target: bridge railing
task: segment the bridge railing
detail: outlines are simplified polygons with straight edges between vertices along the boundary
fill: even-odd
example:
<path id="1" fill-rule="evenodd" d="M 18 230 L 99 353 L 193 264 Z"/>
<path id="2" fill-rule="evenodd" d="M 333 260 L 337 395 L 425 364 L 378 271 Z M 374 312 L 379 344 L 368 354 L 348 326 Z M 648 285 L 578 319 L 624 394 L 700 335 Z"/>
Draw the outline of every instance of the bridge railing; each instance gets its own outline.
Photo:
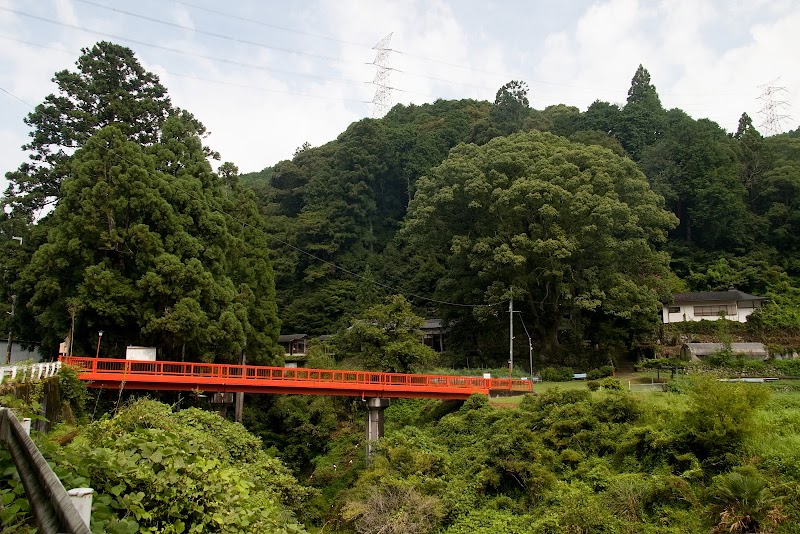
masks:
<path id="1" fill-rule="evenodd" d="M 302 382 L 309 385 L 316 384 L 359 384 L 429 388 L 457 388 L 523 391 L 532 391 L 532 381 L 515 379 L 393 373 L 362 371 L 294 368 L 185 362 L 151 361 L 77 357 L 70 357 L 61 360 L 97 376 L 107 375 L 152 376 L 162 377 L 167 381 L 177 381 L 186 377 L 262 381 Z"/>
<path id="2" fill-rule="evenodd" d="M 12 365 L 0 367 L 0 383 L 9 378 L 13 380 L 25 381 L 34 380 L 39 380 L 51 377 L 56 375 L 62 365 L 59 360 L 54 362 L 49 362 Z"/>

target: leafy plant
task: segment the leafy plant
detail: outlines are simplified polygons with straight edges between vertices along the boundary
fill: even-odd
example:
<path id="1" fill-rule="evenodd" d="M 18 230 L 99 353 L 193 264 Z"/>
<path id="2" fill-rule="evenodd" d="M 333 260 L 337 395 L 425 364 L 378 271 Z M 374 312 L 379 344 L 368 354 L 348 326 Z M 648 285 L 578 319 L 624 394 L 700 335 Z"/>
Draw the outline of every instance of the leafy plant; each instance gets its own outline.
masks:
<path id="1" fill-rule="evenodd" d="M 784 518 L 780 512 L 779 501 L 771 493 L 766 482 L 752 465 L 746 465 L 728 473 L 722 474 L 714 478 L 711 491 L 714 504 L 714 510 L 718 514 L 719 522 L 716 527 L 716 532 L 771 532 Z"/>
<path id="2" fill-rule="evenodd" d="M 540 374 L 543 381 L 554 382 L 564 382 L 573 380 L 573 372 L 572 368 L 562 367 L 557 368 L 553 367 L 547 367 L 542 370 Z"/>

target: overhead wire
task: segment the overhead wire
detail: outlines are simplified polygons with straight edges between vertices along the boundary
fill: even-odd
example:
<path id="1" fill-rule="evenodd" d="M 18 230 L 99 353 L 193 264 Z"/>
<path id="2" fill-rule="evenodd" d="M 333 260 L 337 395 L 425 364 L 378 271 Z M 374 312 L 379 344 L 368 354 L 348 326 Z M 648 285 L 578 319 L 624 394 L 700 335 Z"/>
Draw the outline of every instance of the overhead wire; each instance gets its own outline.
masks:
<path id="1" fill-rule="evenodd" d="M 202 203 L 211 210 L 227 217 L 241 225 L 256 231 L 265 236 L 268 240 L 272 240 L 314 260 L 352 277 L 377 286 L 385 290 L 423 301 L 446 306 L 469 308 L 488 308 L 506 304 L 502 301 L 484 304 L 468 304 L 446 301 L 413 293 L 405 292 L 401 289 L 343 267 L 335 263 L 320 257 L 302 248 L 292 244 L 274 235 L 267 233 L 264 229 L 214 206 L 204 197 L 195 195 L 193 190 L 185 190 L 186 194 L 195 200 Z M 132 166 L 140 169 L 152 176 L 158 178 L 153 171 L 129 160 L 120 154 L 113 154 L 120 160 Z M 0 88 L 4 92 L 33 108 L 33 106 L 5 89 Z"/>
<path id="2" fill-rule="evenodd" d="M 217 10 L 207 8 L 181 0 L 172 0 L 173 3 L 182 5 L 193 9 L 236 20 L 260 26 L 305 36 L 317 38 L 342 44 L 357 46 L 372 49 L 371 45 L 341 39 L 333 37 L 304 31 L 268 23 L 255 19 L 247 18 Z"/>
<path id="3" fill-rule="evenodd" d="M 351 61 L 332 56 L 327 56 L 319 54 L 270 45 L 263 43 L 235 37 L 192 27 L 136 13 L 91 1 L 92 0 L 74 0 L 74 1 L 106 10 L 119 13 L 131 17 L 149 21 L 155 23 L 188 31 L 195 33 L 229 41 L 275 51 L 296 55 L 329 61 L 343 63 L 360 63 L 362 62 Z"/>
<path id="4" fill-rule="evenodd" d="M 364 101 L 355 99 L 340 97 L 336 97 L 269 88 L 220 80 L 211 79 L 190 74 L 179 73 L 162 67 L 158 67 L 160 72 L 174 76 L 210 83 L 248 89 L 277 94 L 283 94 L 307 98 L 364 104 Z M 0 34 L 0 39 L 6 39 L 30 46 L 57 51 L 67 54 L 74 54 L 74 52 L 66 49 L 19 39 L 5 35 Z M 319 76 L 310 75 L 323 81 L 339 81 L 336 79 L 330 79 Z M 293 73 L 289 71 L 274 71 L 290 74 L 304 75 L 301 73 Z M 351 83 L 363 85 L 363 82 L 358 82 L 354 81 Z"/>
<path id="5" fill-rule="evenodd" d="M 206 60 L 223 63 L 268 72 L 273 72 L 320 79 L 327 81 L 338 81 L 353 84 L 363 84 L 363 81 L 351 80 L 336 78 L 324 77 L 305 73 L 286 71 L 279 69 L 217 57 L 155 44 L 135 39 L 128 38 L 105 32 L 72 24 L 59 21 L 17 10 L 0 6 L 0 10 L 5 10 L 26 17 L 52 24 L 121 41 L 133 43 L 139 45 L 161 50 Z M 13 38 L 9 39 L 18 40 Z"/>
<path id="6" fill-rule="evenodd" d="M 34 108 L 35 107 L 26 101 L 0 86 L 0 90 L 13 98 L 26 105 L 32 108 Z"/>

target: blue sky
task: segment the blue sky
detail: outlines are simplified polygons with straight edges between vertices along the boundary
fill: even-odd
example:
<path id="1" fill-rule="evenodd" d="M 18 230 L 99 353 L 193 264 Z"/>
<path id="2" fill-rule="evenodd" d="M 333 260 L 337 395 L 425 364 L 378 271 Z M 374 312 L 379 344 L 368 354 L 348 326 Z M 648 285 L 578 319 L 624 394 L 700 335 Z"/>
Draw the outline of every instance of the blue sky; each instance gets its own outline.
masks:
<path id="1" fill-rule="evenodd" d="M 247 0 L 216 2 L 209 0 L 0 0 L 0 89 L 0 130 L 0 166 L 3 173 L 16 168 L 26 157 L 20 149 L 29 131 L 22 121 L 31 108 L 14 97 L 34 105 L 56 89 L 50 80 L 55 71 L 73 67 L 81 49 L 103 38 L 131 47 L 146 68 L 160 75 L 175 104 L 194 113 L 212 132 L 206 142 L 244 172 L 258 170 L 287 158 L 305 141 L 317 146 L 336 137 L 352 122 L 372 115 L 374 66 L 372 45 L 391 32 L 392 102 L 421 104 L 440 98 L 472 98 L 492 100 L 497 89 L 512 78 L 529 82 L 531 106 L 540 109 L 559 102 L 584 109 L 595 99 L 624 103 L 631 78 L 640 62 L 648 69 L 666 107 L 680 107 L 696 118 L 707 117 L 732 131 L 744 110 L 759 124 L 762 86 L 770 83 L 785 88 L 776 98 L 787 103 L 779 112 L 793 117 L 782 124 L 784 131 L 800 125 L 800 75 L 796 53 L 800 48 L 800 2 L 789 0 L 701 0 L 493 1 L 463 0 L 401 1 L 325 0 L 286 2 Z"/>

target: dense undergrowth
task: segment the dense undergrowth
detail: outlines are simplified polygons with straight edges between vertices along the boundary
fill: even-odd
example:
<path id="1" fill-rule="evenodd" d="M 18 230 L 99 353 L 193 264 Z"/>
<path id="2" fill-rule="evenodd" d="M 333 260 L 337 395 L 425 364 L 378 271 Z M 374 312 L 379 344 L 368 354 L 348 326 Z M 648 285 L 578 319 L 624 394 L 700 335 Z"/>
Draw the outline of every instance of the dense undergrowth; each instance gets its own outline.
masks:
<path id="1" fill-rule="evenodd" d="M 175 411 L 168 405 L 146 399 L 131 402 L 116 414 L 79 427 L 62 425 L 47 436 L 36 436 L 40 446 L 66 487 L 92 486 L 96 491 L 92 532 L 130 533 L 141 532 L 263 532 L 489 534 L 570 533 L 800 532 L 800 395 L 769 384 L 722 383 L 707 375 L 676 381 L 671 391 L 639 394 L 613 388 L 614 379 L 600 380 L 600 389 L 537 386 L 537 395 L 527 395 L 515 406 L 494 407 L 485 396 L 475 395 L 466 401 L 396 400 L 386 411 L 386 432 L 370 465 L 365 465 L 362 412 L 356 421 L 351 404 L 324 397 L 271 397 L 273 415 L 283 411 L 294 432 L 276 418 L 271 433 L 295 434 L 287 458 L 275 444 L 211 413 L 194 408 Z M 32 532 L 29 507 L 4 450 L 0 450 L 0 511 L 4 532 Z M 301 443 L 314 440 L 315 457 L 302 461 Z"/>
<path id="2" fill-rule="evenodd" d="M 194 408 L 173 412 L 170 406 L 151 400 L 143 399 L 131 403 L 116 414 L 76 429 L 62 426 L 47 436 L 38 436 L 39 446 L 65 487 L 90 487 L 95 490 L 91 528 L 94 533 L 160 533 L 243 532 L 300 533 L 306 531 L 296 517 L 306 499 L 315 494 L 315 490 L 301 485 L 280 460 L 269 455 L 262 448 L 261 441 L 239 425 L 225 420 L 216 414 Z M 1 448 L 0 511 L 4 532 L 33 532 L 29 505 L 6 450 Z"/>
<path id="3" fill-rule="evenodd" d="M 356 478 L 338 456 L 343 450 L 335 445 L 319 465 L 344 465 L 334 477 L 329 474 L 320 485 L 323 494 L 315 500 L 326 532 L 391 533 L 465 533 L 620 532 L 642 533 L 727 532 L 798 532 L 800 489 L 800 395 L 771 393 L 768 387 L 751 384 L 726 384 L 695 377 L 684 393 L 655 393 L 640 395 L 605 388 L 598 391 L 552 389 L 536 396 L 527 396 L 516 410 L 492 408 L 485 396 L 474 396 L 461 407 L 423 400 L 398 401 L 386 411 L 387 433 L 371 466 L 358 473 L 356 483 L 332 495 L 323 489 L 337 484 L 338 477 Z"/>

